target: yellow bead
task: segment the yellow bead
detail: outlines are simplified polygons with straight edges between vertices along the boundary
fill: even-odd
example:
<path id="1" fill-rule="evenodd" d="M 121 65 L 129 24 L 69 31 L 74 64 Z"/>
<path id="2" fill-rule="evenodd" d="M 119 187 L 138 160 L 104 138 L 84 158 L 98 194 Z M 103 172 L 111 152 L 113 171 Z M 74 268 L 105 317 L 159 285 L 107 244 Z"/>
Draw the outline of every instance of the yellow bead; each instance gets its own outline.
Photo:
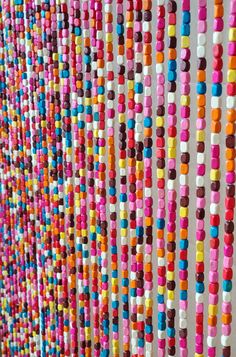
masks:
<path id="1" fill-rule="evenodd" d="M 197 241 L 196 244 L 196 250 L 200 252 L 203 252 L 204 248 L 204 243 L 201 241 Z"/>
<path id="2" fill-rule="evenodd" d="M 215 181 L 221 180 L 220 179 L 220 171 L 216 169 L 211 169 L 210 172 L 210 180 Z"/>
<path id="3" fill-rule="evenodd" d="M 125 166 L 126 163 L 124 159 L 119 159 L 119 167 L 121 168 L 125 168 L 126 164 Z"/>
<path id="4" fill-rule="evenodd" d="M 157 169 L 157 178 L 160 179 L 164 178 L 165 176 L 165 171 L 162 169 Z"/>
<path id="5" fill-rule="evenodd" d="M 203 262 L 204 258 L 204 253 L 200 251 L 196 252 L 196 261 L 199 262 Z"/>
<path id="6" fill-rule="evenodd" d="M 99 150 L 99 155 L 104 156 L 105 154 L 105 147 L 100 147 Z"/>
<path id="7" fill-rule="evenodd" d="M 198 130 L 196 133 L 196 141 L 200 142 L 204 142 L 205 140 L 205 132 L 202 130 Z"/>
<path id="8" fill-rule="evenodd" d="M 121 231 L 121 235 L 122 237 L 126 237 L 127 235 L 127 229 L 126 228 L 122 228 Z"/>
<path id="9" fill-rule="evenodd" d="M 181 36 L 181 46 L 182 48 L 186 48 L 190 47 L 190 40 L 188 36 Z"/>
<path id="10" fill-rule="evenodd" d="M 128 218 L 128 214 L 127 211 L 120 211 L 120 218 L 123 219 L 127 219 Z"/>
<path id="11" fill-rule="evenodd" d="M 176 147 L 176 138 L 172 137 L 169 137 L 168 140 L 168 146 L 169 148 L 173 148 Z"/>
<path id="12" fill-rule="evenodd" d="M 143 161 L 136 161 L 136 169 L 139 171 L 143 171 L 144 165 Z"/>
<path id="13" fill-rule="evenodd" d="M 232 42 L 236 41 L 236 28 L 230 28 L 229 31 L 229 41 L 234 41 Z"/>
<path id="14" fill-rule="evenodd" d="M 83 229 L 81 230 L 82 236 L 86 236 L 87 234 L 87 230 L 85 229 Z"/>
<path id="15" fill-rule="evenodd" d="M 163 286 L 158 286 L 157 290 L 158 292 L 158 294 L 163 295 L 165 294 L 165 287 Z"/>
<path id="16" fill-rule="evenodd" d="M 148 298 L 145 300 L 145 306 L 148 308 L 152 307 L 153 305 L 152 299 Z"/>
<path id="17" fill-rule="evenodd" d="M 168 28 L 168 36 L 170 37 L 174 37 L 176 34 L 176 26 L 172 25 L 169 25 Z"/>
<path id="18" fill-rule="evenodd" d="M 163 127 L 164 125 L 164 117 L 158 116 L 156 119 L 156 126 L 159 127 Z"/>
<path id="19" fill-rule="evenodd" d="M 105 101 L 105 95 L 99 94 L 98 97 L 98 102 L 100 103 L 104 103 Z"/>
<path id="20" fill-rule="evenodd" d="M 106 42 L 112 42 L 113 38 L 113 37 L 112 33 L 106 33 Z"/>
<path id="21" fill-rule="evenodd" d="M 188 215 L 188 207 L 180 207 L 179 211 L 180 217 L 187 217 Z"/>
<path id="22" fill-rule="evenodd" d="M 87 153 L 88 155 L 92 155 L 93 153 L 93 149 L 90 147 L 87 148 Z"/>
<path id="23" fill-rule="evenodd" d="M 175 273 L 170 271 L 167 271 L 167 273 L 166 277 L 168 281 L 176 280 L 175 279 Z"/>
<path id="24" fill-rule="evenodd" d="M 126 28 L 133 28 L 133 22 L 126 22 Z"/>
<path id="25" fill-rule="evenodd" d="M 168 158 L 172 158 L 172 159 L 176 158 L 176 148 L 168 148 Z"/>
<path id="26" fill-rule="evenodd" d="M 134 81 L 128 80 L 127 83 L 128 90 L 133 90 L 134 88 Z"/>
<path id="27" fill-rule="evenodd" d="M 227 82 L 236 82 L 236 70 L 229 69 L 227 72 Z"/>
<path id="28" fill-rule="evenodd" d="M 216 316 L 218 312 L 218 306 L 216 305 L 209 304 L 208 309 L 208 314 L 214 316 Z"/>
<path id="29" fill-rule="evenodd" d="M 190 96 L 186 95 L 181 95 L 181 97 L 180 101 L 182 106 L 189 106 L 190 104 Z"/>
<path id="30" fill-rule="evenodd" d="M 194 357 L 204 357 L 204 355 L 202 354 L 195 353 Z"/>
<path id="31" fill-rule="evenodd" d="M 170 300 L 174 300 L 175 298 L 175 292 L 170 290 L 168 290 L 167 293 L 167 298 Z"/>
<path id="32" fill-rule="evenodd" d="M 119 123 L 124 123 L 125 121 L 125 114 L 123 113 L 119 113 L 118 116 Z"/>

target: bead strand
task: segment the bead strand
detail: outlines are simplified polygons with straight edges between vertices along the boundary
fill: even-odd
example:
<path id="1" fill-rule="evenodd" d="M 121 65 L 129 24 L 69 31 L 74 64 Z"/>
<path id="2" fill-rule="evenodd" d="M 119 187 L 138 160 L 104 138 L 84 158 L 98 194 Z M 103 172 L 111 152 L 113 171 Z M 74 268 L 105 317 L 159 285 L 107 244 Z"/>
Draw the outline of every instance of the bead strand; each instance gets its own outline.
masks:
<path id="1" fill-rule="evenodd" d="M 188 179 L 190 155 L 189 152 L 189 140 L 190 134 L 189 130 L 190 124 L 190 58 L 191 54 L 190 49 L 190 0 L 182 0 L 182 15 L 181 38 L 181 59 L 180 68 L 181 72 L 180 76 L 181 86 L 181 99 L 180 97 L 181 111 L 180 113 L 181 117 L 180 148 L 181 157 L 180 174 L 179 180 L 180 186 L 180 207 L 179 211 L 180 219 L 180 234 L 179 273 L 179 287 L 180 291 L 179 312 L 179 332 L 180 338 L 179 342 L 180 348 L 180 357 L 188 356 L 187 335 L 188 331 L 187 326 L 188 290 L 188 228 L 189 224 L 188 219 L 189 193 L 189 188 Z"/>
<path id="2" fill-rule="evenodd" d="M 143 179 L 144 175 L 143 164 L 143 127 L 142 123 L 143 107 L 143 60 L 142 56 L 143 48 L 142 21 L 143 17 L 142 8 L 142 0 L 138 0 L 134 2 L 135 17 L 134 28 L 134 34 L 135 66 L 135 84 L 134 88 L 135 92 L 135 134 L 136 156 L 136 169 L 135 173 L 136 181 L 136 235 L 137 239 L 136 252 L 136 282 L 137 290 L 135 312 L 137 320 L 136 340 L 133 351 L 133 357 L 144 357 L 144 331 L 145 327 L 144 314 L 144 281 L 143 250 L 144 247 L 143 242 L 144 237 L 143 214 Z"/>
<path id="3" fill-rule="evenodd" d="M 224 9 L 223 0 L 215 0 L 214 5 L 213 42 L 213 64 L 212 81 L 211 114 L 211 169 L 210 173 L 211 187 L 210 212 L 210 265 L 208 291 L 209 291 L 208 302 L 208 335 L 207 339 L 208 351 L 208 357 L 215 357 L 216 355 L 217 318 L 219 281 L 218 272 L 219 247 L 220 203 L 220 153 L 221 111 L 221 101 L 223 74 L 222 70 L 223 64 L 222 58 L 223 52 L 222 39 L 222 33 L 224 25 L 223 19 Z"/>
<path id="4" fill-rule="evenodd" d="M 160 0 L 157 3 L 157 16 L 156 39 L 156 74 L 157 88 L 156 92 L 157 100 L 156 123 L 156 155 L 157 177 L 157 185 L 158 199 L 156 227 L 157 229 L 157 264 L 158 266 L 157 271 L 158 277 L 157 284 L 158 324 L 158 355 L 164 356 L 165 352 L 165 346 L 166 342 L 165 337 L 166 322 L 165 290 L 166 281 L 165 256 L 164 227 L 165 229 L 165 145 L 164 130 L 165 120 L 164 116 L 165 112 L 164 101 L 164 87 L 165 83 L 164 66 L 164 55 L 165 17 L 166 9 L 165 11 L 164 1 Z"/>
<path id="5" fill-rule="evenodd" d="M 106 104 L 107 108 L 107 127 L 108 149 L 108 160 L 109 192 L 109 202 L 110 224 L 110 229 L 109 236 L 110 234 L 111 258 L 111 297 L 112 319 L 112 353 L 114 357 L 119 356 L 119 307 L 118 272 L 117 237 L 117 222 L 116 205 L 117 201 L 116 192 L 116 166 L 115 133 L 115 90 L 114 61 L 113 48 L 114 50 L 113 41 L 113 0 L 105 0 L 105 17 L 106 25 L 105 23 L 106 43 L 106 62 L 107 84 L 107 100 Z M 118 88 L 118 94 L 123 89 L 121 83 Z M 119 66 L 120 63 L 120 54 L 118 52 L 117 60 Z"/>
<path id="6" fill-rule="evenodd" d="M 176 243 L 176 220 L 177 204 L 176 200 L 177 196 L 176 185 L 176 157 L 177 135 L 177 131 L 176 127 L 177 121 L 176 110 L 177 112 L 176 99 L 176 88 L 177 72 L 176 74 L 177 65 L 176 61 L 177 55 L 176 49 L 177 45 L 176 30 L 176 21 L 177 3 L 174 1 L 169 1 L 167 6 L 168 16 L 168 35 L 169 39 L 168 50 L 168 95 L 167 99 L 168 105 L 168 139 L 167 143 L 168 167 L 167 195 L 168 199 L 168 212 L 167 235 L 167 280 L 166 284 L 167 290 L 167 330 L 168 354 L 175 356 L 176 350 L 175 316 L 176 315 L 175 302 L 176 275 L 175 271 Z"/>
<path id="7" fill-rule="evenodd" d="M 222 290 L 222 313 L 221 317 L 222 327 L 221 334 L 222 356 L 225 357 L 230 357 L 233 353 L 231 347 L 231 333 L 232 311 L 232 295 L 233 265 L 233 253 L 234 231 L 235 205 L 235 159 L 236 155 L 235 148 L 235 133 L 236 111 L 235 107 L 236 101 L 236 69 L 235 65 L 236 53 L 236 0 L 231 0 L 230 5 L 228 39 L 228 59 L 227 82 L 227 86 L 226 109 L 227 107 L 225 130 L 225 154 L 226 164 L 225 183 L 226 187 L 225 198 L 225 212 L 224 235 L 224 247 L 223 270 L 222 279 L 223 277 Z"/>
<path id="8" fill-rule="evenodd" d="M 204 349 L 204 305 L 203 301 L 204 297 L 204 251 L 205 229 L 205 208 L 206 204 L 205 195 L 205 175 L 206 169 L 205 160 L 199 162 L 198 158 L 202 156 L 205 158 L 205 132 L 206 122 L 205 118 L 206 114 L 206 73 L 206 42 L 207 20 L 207 12 L 206 1 L 198 0 L 198 27 L 197 50 L 198 63 L 197 70 L 197 82 L 196 86 L 197 98 L 197 110 L 196 133 L 196 149 L 197 153 L 196 188 L 196 263 L 195 269 L 196 287 L 196 293 L 195 297 L 196 309 L 196 313 L 195 344 L 195 357 L 203 357 Z"/>
<path id="9" fill-rule="evenodd" d="M 123 345 L 123 356 L 128 357 L 129 351 L 129 299 L 128 301 L 129 293 L 129 279 L 128 258 L 129 260 L 128 251 L 128 222 L 127 199 L 127 156 L 126 151 L 127 145 L 126 108 L 125 85 L 125 55 L 124 22 L 124 7 L 123 0 L 119 0 L 116 7 L 117 13 L 117 28 L 119 61 L 118 66 L 118 110 L 119 132 L 119 162 L 120 184 L 120 197 L 119 195 L 120 202 L 119 206 L 120 212 L 120 228 L 121 250 L 121 256 L 122 300 L 122 307 L 123 311 L 122 318 L 123 318 L 122 325 L 123 331 L 122 335 Z"/>
<path id="10" fill-rule="evenodd" d="M 152 0 L 143 3 L 143 42 L 144 40 L 143 49 L 143 70 L 144 76 L 143 80 L 144 84 L 144 153 L 143 151 L 144 159 L 144 178 L 145 180 L 144 195 L 145 231 L 146 240 L 145 244 L 144 265 L 144 272 L 145 310 L 145 348 L 146 346 L 145 355 L 148 357 L 152 355 L 153 351 L 153 326 L 152 321 L 153 311 L 152 307 L 153 303 L 153 284 L 152 261 L 153 237 L 153 216 L 152 181 L 152 99 L 151 95 L 152 75 L 152 49 L 151 45 L 152 41 L 152 33 L 151 35 L 152 27 Z"/>

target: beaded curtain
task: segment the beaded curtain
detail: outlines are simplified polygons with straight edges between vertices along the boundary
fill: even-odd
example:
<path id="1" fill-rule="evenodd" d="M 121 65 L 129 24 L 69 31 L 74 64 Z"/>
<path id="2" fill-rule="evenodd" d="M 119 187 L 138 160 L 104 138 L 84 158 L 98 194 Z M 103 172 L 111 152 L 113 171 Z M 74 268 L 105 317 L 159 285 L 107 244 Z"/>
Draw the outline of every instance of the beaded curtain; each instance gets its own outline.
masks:
<path id="1" fill-rule="evenodd" d="M 0 356 L 9 356 L 152 357 L 189 357 L 234 357 L 236 323 L 232 308 L 236 298 L 233 286 L 235 202 L 236 39 L 236 0 L 63 0 L 0 0 Z"/>

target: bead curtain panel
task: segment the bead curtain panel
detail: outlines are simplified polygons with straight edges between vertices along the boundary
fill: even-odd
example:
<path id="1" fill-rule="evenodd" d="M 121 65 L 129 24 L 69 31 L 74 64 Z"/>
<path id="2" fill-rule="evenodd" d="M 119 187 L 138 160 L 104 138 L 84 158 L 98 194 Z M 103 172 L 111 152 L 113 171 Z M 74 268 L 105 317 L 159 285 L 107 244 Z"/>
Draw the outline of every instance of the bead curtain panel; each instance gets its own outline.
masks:
<path id="1" fill-rule="evenodd" d="M 0 0 L 0 354 L 4 357 L 51 357 L 109 357 L 236 357 L 236 319 L 233 311 L 236 295 L 233 285 L 235 204 L 236 54 L 236 0 Z"/>

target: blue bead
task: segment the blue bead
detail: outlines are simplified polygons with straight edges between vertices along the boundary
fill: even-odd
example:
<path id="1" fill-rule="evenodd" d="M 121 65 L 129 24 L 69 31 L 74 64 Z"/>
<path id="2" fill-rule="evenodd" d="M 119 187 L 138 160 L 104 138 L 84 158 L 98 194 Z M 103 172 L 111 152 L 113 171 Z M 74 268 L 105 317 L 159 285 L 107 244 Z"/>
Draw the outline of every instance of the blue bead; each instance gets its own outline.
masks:
<path id="1" fill-rule="evenodd" d="M 138 347 L 144 347 L 144 339 L 142 338 L 143 339 L 139 338 L 138 339 Z"/>
<path id="2" fill-rule="evenodd" d="M 158 312 L 158 321 L 162 322 L 166 320 L 166 316 L 165 312 Z"/>
<path id="3" fill-rule="evenodd" d="M 144 126 L 147 127 L 151 127 L 152 125 L 152 118 L 148 117 L 145 117 L 144 120 Z"/>
<path id="4" fill-rule="evenodd" d="M 190 34 L 190 25 L 188 24 L 182 24 L 181 27 L 181 36 L 189 36 Z"/>
<path id="5" fill-rule="evenodd" d="M 186 270 L 188 266 L 188 261 L 186 260 L 180 260 L 179 263 L 179 269 L 184 270 Z"/>
<path id="6" fill-rule="evenodd" d="M 132 297 L 136 297 L 136 289 L 134 288 L 130 288 L 130 294 Z"/>
<path id="7" fill-rule="evenodd" d="M 205 292 L 204 291 L 204 283 L 200 282 L 196 282 L 196 292 L 201 293 Z"/>
<path id="8" fill-rule="evenodd" d="M 144 157 L 147 158 L 151 158 L 152 156 L 152 149 L 150 148 L 144 148 Z"/>
<path id="9" fill-rule="evenodd" d="M 199 94 L 205 94 L 206 92 L 206 83 L 202 82 L 198 82 L 196 87 L 198 95 Z"/>
<path id="10" fill-rule="evenodd" d="M 183 11 L 182 14 L 182 22 L 186 24 L 189 24 L 190 22 L 191 16 L 189 11 Z"/>
<path id="11" fill-rule="evenodd" d="M 123 314 L 122 315 L 124 319 L 128 319 L 129 318 L 129 314 L 128 311 L 123 311 Z"/>
<path id="12" fill-rule="evenodd" d="M 126 219 L 122 219 L 121 222 L 121 228 L 127 228 L 128 226 L 128 220 Z"/>
<path id="13" fill-rule="evenodd" d="M 130 129 L 134 129 L 135 125 L 135 123 L 134 119 L 129 119 L 128 122 L 128 128 Z"/>
<path id="14" fill-rule="evenodd" d="M 166 322 L 158 322 L 158 330 L 164 331 L 166 328 Z"/>
<path id="15" fill-rule="evenodd" d="M 174 337 L 175 335 L 175 329 L 173 328 L 168 327 L 167 330 L 167 336 L 170 337 Z"/>
<path id="16" fill-rule="evenodd" d="M 222 92 L 222 85 L 219 83 L 216 83 L 212 84 L 212 95 L 215 96 L 221 96 Z"/>
<path id="17" fill-rule="evenodd" d="M 144 228 L 140 226 L 137 226 L 136 229 L 136 234 L 138 237 L 142 237 L 144 233 Z"/>
<path id="18" fill-rule="evenodd" d="M 230 280 L 223 280 L 223 281 L 222 285 L 223 291 L 230 292 L 231 292 L 232 288 L 232 281 Z"/>
<path id="19" fill-rule="evenodd" d="M 210 229 L 210 234 L 212 238 L 217 238 L 219 234 L 219 227 L 217 226 L 211 226 Z"/>
<path id="20" fill-rule="evenodd" d="M 160 229 L 164 229 L 165 225 L 165 221 L 162 217 L 161 219 L 157 219 L 156 224 L 157 224 L 157 228 Z"/>
<path id="21" fill-rule="evenodd" d="M 171 71 L 175 71 L 177 67 L 176 61 L 174 60 L 169 60 L 168 63 L 168 70 Z"/>
<path id="22" fill-rule="evenodd" d="M 180 240 L 179 246 L 181 250 L 186 250 L 187 249 L 189 244 L 188 245 L 188 240 L 187 240 L 183 239 L 185 240 Z"/>
<path id="23" fill-rule="evenodd" d="M 172 81 L 170 82 L 175 81 L 176 81 L 177 77 L 177 75 L 175 71 L 169 71 L 168 74 L 168 81 Z"/>
<path id="24" fill-rule="evenodd" d="M 122 278 L 122 286 L 127 287 L 129 282 L 128 278 Z"/>
<path id="25" fill-rule="evenodd" d="M 164 302 L 164 296 L 159 294 L 158 294 L 157 298 L 157 302 L 160 304 L 163 304 Z"/>
<path id="26" fill-rule="evenodd" d="M 136 83 L 135 86 L 135 92 L 138 93 L 142 93 L 143 91 L 143 84 L 139 82 L 140 83 Z"/>
<path id="27" fill-rule="evenodd" d="M 188 298 L 188 294 L 186 290 L 181 290 L 180 293 L 180 300 L 182 300 L 186 301 Z"/>

